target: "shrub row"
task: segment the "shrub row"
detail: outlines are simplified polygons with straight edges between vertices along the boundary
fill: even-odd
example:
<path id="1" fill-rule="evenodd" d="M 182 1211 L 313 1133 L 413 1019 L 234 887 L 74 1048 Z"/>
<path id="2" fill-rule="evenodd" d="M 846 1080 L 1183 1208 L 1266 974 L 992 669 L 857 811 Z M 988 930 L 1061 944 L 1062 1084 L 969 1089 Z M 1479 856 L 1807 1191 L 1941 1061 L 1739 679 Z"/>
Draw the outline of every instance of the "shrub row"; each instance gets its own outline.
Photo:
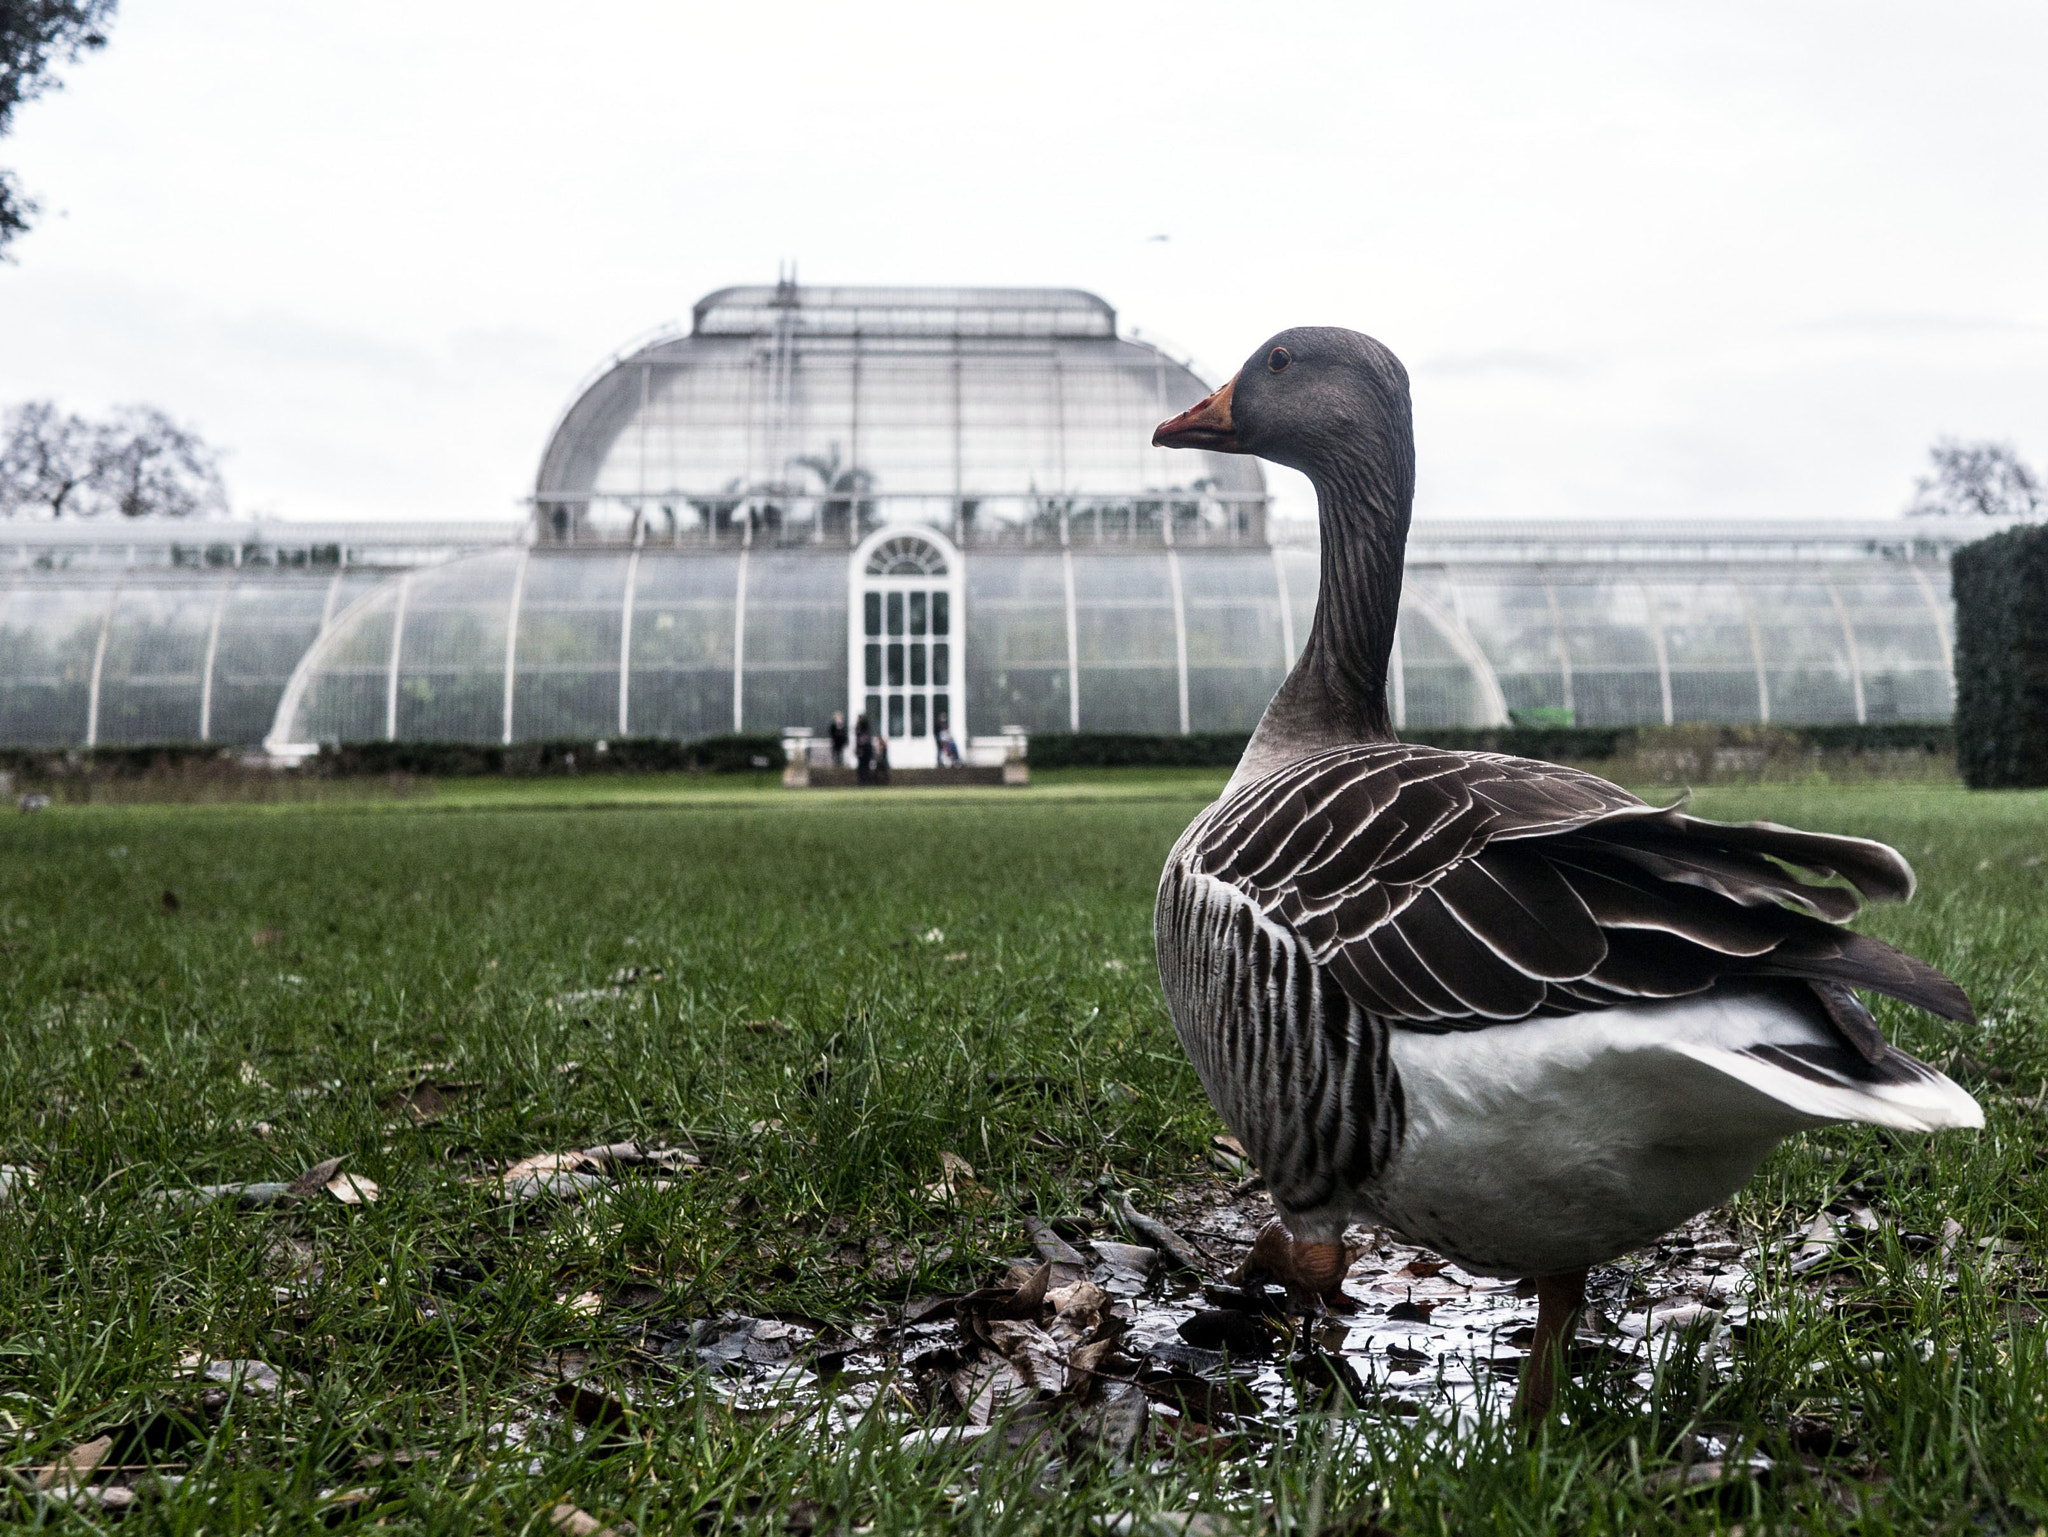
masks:
<path id="1" fill-rule="evenodd" d="M 1956 616 L 1954 668 L 1956 693 L 1955 731 L 1959 772 L 1972 788 L 2048 786 L 2048 528 L 2031 526 L 2012 529 L 1958 549 L 1950 561 Z"/>
<path id="2" fill-rule="evenodd" d="M 692 741 L 651 738 L 534 742 L 509 745 L 417 742 L 366 742 L 325 746 L 299 773 L 326 778 L 408 775 L 437 778 L 497 775 L 528 777 L 569 774 L 685 772 L 736 773 L 779 770 L 785 758 L 779 736 L 723 735 Z M 272 776 L 268 766 L 245 764 L 246 750 L 209 744 L 174 744 L 146 747 L 103 747 L 90 750 L 0 750 L 0 769 L 32 780 L 88 779 L 98 781 L 255 775 Z"/>
<path id="3" fill-rule="evenodd" d="M 1419 728 L 1402 733 L 1405 739 L 1458 750 L 1496 752 L 1554 761 L 1595 762 L 1640 758 L 1661 753 L 1739 753 L 1747 763 L 1759 753 L 1768 758 L 1922 755 L 1940 759 L 1955 750 L 1955 735 L 1946 722 L 1869 725 L 1758 726 Z M 1061 733 L 1032 736 L 1027 754 L 1033 768 L 1154 766 L 1158 767 L 1227 767 L 1236 764 L 1249 736 L 1235 733 L 1162 734 Z"/>
<path id="4" fill-rule="evenodd" d="M 324 746 L 309 768 L 315 773 L 334 777 L 404 773 L 430 777 L 502 776 L 523 777 L 603 773 L 743 773 L 782 768 L 784 752 L 780 736 L 739 734 L 684 741 L 652 737 L 497 744 L 370 742 Z"/>

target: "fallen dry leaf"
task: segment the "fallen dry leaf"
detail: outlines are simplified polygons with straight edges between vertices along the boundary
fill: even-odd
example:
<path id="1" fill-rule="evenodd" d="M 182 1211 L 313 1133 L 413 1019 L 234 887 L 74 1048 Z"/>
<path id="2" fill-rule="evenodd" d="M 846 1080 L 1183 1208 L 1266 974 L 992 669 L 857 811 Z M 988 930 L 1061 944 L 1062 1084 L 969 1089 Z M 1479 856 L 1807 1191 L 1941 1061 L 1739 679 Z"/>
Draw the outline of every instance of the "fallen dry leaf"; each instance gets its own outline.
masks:
<path id="1" fill-rule="evenodd" d="M 105 1435 L 75 1447 L 56 1463 L 40 1469 L 36 1477 L 36 1488 L 47 1491 L 60 1480 L 69 1484 L 81 1484 L 90 1479 L 111 1452 L 114 1438 L 110 1435 Z"/>
<path id="2" fill-rule="evenodd" d="M 959 1202 L 974 1198 L 985 1198 L 987 1193 L 977 1183 L 974 1169 L 962 1156 L 951 1152 L 941 1152 L 941 1178 L 924 1186 L 923 1193 L 930 1200 L 946 1202 Z"/>
<path id="3" fill-rule="evenodd" d="M 284 939 L 284 931 L 277 927 L 265 927 L 257 930 L 252 934 L 252 943 L 258 948 L 269 948 Z"/>
<path id="4" fill-rule="evenodd" d="M 558 1295 L 557 1302 L 573 1313 L 585 1315 L 594 1315 L 602 1311 L 604 1300 L 601 1294 L 593 1290 L 572 1294 L 566 1291 Z"/>
<path id="5" fill-rule="evenodd" d="M 244 1391 L 274 1396 L 286 1388 L 306 1385 L 304 1379 L 294 1372 L 292 1382 L 277 1368 L 263 1361 L 254 1359 L 210 1359 L 199 1353 L 189 1353 L 180 1360 L 180 1375 L 187 1378 L 239 1386 Z"/>
<path id="6" fill-rule="evenodd" d="M 549 1521 L 566 1537 L 622 1537 L 622 1532 L 630 1527 L 615 1528 L 606 1525 L 579 1507 L 565 1503 L 554 1506 L 548 1513 Z"/>
<path id="7" fill-rule="evenodd" d="M 1170 1263 L 1184 1269 L 1199 1271 L 1203 1268 L 1200 1258 L 1182 1237 L 1167 1225 L 1135 1208 L 1127 1194 L 1118 1194 L 1114 1202 L 1114 1209 L 1132 1233 L 1158 1249 Z"/>
<path id="8" fill-rule="evenodd" d="M 0 1206 L 4 1206 L 17 1196 L 36 1185 L 38 1177 L 36 1171 L 26 1166 L 0 1164 Z"/>
<path id="9" fill-rule="evenodd" d="M 304 1200 L 326 1187 L 339 1171 L 343 1158 L 338 1156 L 320 1162 L 307 1169 L 287 1186 L 287 1193 L 292 1199 Z"/>
<path id="10" fill-rule="evenodd" d="M 564 1152 L 536 1154 L 516 1162 L 499 1175 L 499 1180 L 508 1186 L 519 1181 L 559 1173 L 593 1172 L 599 1168 L 598 1162 L 580 1149 Z"/>
<path id="11" fill-rule="evenodd" d="M 343 1172 L 327 1182 L 323 1188 L 344 1205 L 357 1205 L 373 1203 L 381 1197 L 380 1186 L 365 1176 Z"/>
<path id="12" fill-rule="evenodd" d="M 778 1018 L 771 1017 L 743 1022 L 742 1028 L 752 1032 L 786 1036 L 792 1033 L 790 1027 Z"/>

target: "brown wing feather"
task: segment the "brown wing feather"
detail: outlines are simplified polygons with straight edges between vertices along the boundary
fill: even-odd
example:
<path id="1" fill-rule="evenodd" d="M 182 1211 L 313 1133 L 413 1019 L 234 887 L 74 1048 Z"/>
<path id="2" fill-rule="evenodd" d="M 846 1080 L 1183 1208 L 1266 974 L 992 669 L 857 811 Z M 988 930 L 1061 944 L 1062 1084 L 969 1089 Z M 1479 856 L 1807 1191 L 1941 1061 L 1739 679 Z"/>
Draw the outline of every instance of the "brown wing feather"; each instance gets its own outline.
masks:
<path id="1" fill-rule="evenodd" d="M 1534 1016 L 1583 1012 L 1632 1000 L 1686 996 L 1743 975 L 1806 979 L 1845 1038 L 1867 1057 L 1881 1036 L 1848 987 L 1885 993 L 1953 1019 L 1973 1017 L 1962 989 L 1925 962 L 1838 926 L 1867 900 L 1902 900 L 1914 889 L 1910 867 L 1882 843 L 1757 823 L 1722 824 L 1650 804 L 1590 774 L 1529 760 L 1392 743 L 1339 748 L 1299 761 L 1245 788 L 1191 827 L 1178 854 L 1194 870 L 1230 883 L 1295 932 L 1350 997 L 1378 1015 L 1428 1028 L 1472 1028 Z M 1847 884 L 1814 884 L 1797 871 Z"/>

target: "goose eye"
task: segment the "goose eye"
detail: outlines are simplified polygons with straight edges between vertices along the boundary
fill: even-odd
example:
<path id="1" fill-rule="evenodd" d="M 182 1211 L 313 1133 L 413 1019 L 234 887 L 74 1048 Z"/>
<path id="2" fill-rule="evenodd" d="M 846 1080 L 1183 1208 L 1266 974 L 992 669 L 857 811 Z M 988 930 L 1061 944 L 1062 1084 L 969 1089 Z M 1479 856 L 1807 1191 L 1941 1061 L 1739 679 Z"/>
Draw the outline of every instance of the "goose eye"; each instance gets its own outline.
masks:
<path id="1" fill-rule="evenodd" d="M 1269 370 L 1276 374 L 1286 369 L 1292 361 L 1291 354 L 1286 347 L 1275 347 L 1269 354 L 1267 361 Z"/>

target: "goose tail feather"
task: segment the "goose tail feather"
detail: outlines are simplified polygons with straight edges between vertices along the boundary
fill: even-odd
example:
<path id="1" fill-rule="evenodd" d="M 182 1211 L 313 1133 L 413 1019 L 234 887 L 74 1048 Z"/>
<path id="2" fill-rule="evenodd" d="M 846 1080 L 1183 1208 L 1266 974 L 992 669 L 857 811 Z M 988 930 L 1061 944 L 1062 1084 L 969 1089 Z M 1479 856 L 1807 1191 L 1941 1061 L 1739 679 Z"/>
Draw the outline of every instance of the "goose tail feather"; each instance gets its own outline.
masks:
<path id="1" fill-rule="evenodd" d="M 1890 1046 L 1874 1063 L 1844 1044 L 1762 1043 L 1739 1049 L 1709 1043 L 1674 1040 L 1669 1047 L 1720 1072 L 1800 1114 L 1821 1122 L 1856 1122 L 1915 1132 L 1983 1127 L 1984 1115 L 1974 1098 L 1945 1074 Z"/>

